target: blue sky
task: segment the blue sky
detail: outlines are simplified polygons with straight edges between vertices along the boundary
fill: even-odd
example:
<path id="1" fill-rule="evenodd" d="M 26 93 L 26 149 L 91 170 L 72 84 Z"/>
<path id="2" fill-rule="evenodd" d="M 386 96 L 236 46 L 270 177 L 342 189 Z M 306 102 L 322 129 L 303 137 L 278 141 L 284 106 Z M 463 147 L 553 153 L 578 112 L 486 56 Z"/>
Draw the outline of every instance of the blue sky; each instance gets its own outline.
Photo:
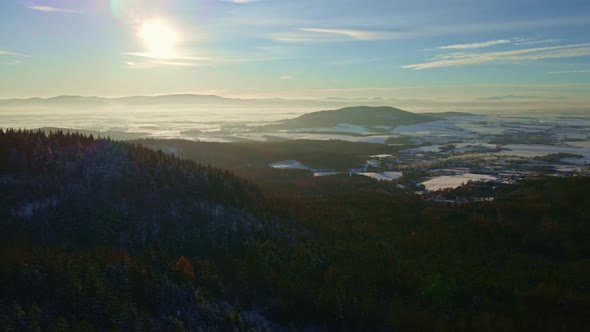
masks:
<path id="1" fill-rule="evenodd" d="M 177 93 L 212 93 L 226 96 L 302 98 L 348 97 L 456 100 L 543 98 L 559 98 L 584 103 L 590 89 L 590 1 L 584 0 L 419 0 L 407 1 L 385 0 L 258 0 L 2 0 L 0 4 L 0 98 L 62 95 L 69 94 L 113 96 Z"/>

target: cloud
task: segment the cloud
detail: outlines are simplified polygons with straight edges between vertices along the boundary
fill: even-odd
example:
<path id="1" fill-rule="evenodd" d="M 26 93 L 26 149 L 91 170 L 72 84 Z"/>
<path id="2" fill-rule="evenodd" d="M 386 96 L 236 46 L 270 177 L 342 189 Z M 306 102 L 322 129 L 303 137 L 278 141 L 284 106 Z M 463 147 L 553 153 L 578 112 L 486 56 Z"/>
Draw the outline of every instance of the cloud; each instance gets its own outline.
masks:
<path id="1" fill-rule="evenodd" d="M 546 74 L 552 75 L 555 74 L 561 74 L 578 73 L 590 73 L 590 70 L 570 70 L 566 71 L 559 71 L 547 72 Z"/>
<path id="2" fill-rule="evenodd" d="M 124 63 L 128 69 L 149 69 L 167 66 L 178 67 L 204 67 L 211 66 L 210 64 L 194 63 L 189 62 L 167 61 L 125 61 Z"/>
<path id="3" fill-rule="evenodd" d="M 514 43 L 512 44 L 517 45 L 535 45 L 540 44 L 557 43 L 561 41 L 560 39 L 550 39 L 534 40 L 520 39 L 516 39 Z"/>
<path id="4" fill-rule="evenodd" d="M 281 78 L 279 79 L 286 80 L 291 80 L 295 79 L 295 77 L 291 75 L 284 75 L 279 77 Z"/>
<path id="5" fill-rule="evenodd" d="M 53 7 L 47 6 L 36 5 L 32 6 L 28 6 L 27 8 L 39 11 L 46 12 L 58 12 L 73 13 L 77 13 L 78 11 L 67 9 Z"/>
<path id="6" fill-rule="evenodd" d="M 7 62 L 1 63 L 0 64 L 14 66 L 12 65 L 17 65 L 22 63 L 24 61 L 18 60 L 12 60 Z"/>
<path id="7" fill-rule="evenodd" d="M 123 61 L 128 69 L 151 69 L 165 66 L 172 67 L 203 67 L 212 66 L 210 58 L 202 57 L 178 56 L 167 58 L 162 58 L 150 53 L 140 52 L 135 53 L 121 53 L 125 55 L 143 59 L 138 61 L 134 60 L 130 61 Z"/>
<path id="8" fill-rule="evenodd" d="M 136 53 L 121 53 L 124 55 L 131 56 L 137 58 L 144 59 L 140 61 L 133 60 L 124 62 L 127 68 L 134 69 L 148 69 L 166 66 L 177 67 L 211 67 L 218 64 L 229 63 L 239 63 L 263 61 L 269 60 L 269 58 L 234 58 L 212 57 L 177 56 L 169 58 L 163 58 L 152 55 L 154 54 L 138 52 Z"/>
<path id="9" fill-rule="evenodd" d="M 209 61 L 213 60 L 212 58 L 204 57 L 179 56 L 176 56 L 167 58 L 163 58 L 159 56 L 150 53 L 144 52 L 127 52 L 121 54 L 127 55 L 144 58 L 154 59 L 167 60 L 173 61 L 176 60 L 181 60 L 202 61 Z"/>
<path id="10" fill-rule="evenodd" d="M 0 50 L 0 55 L 9 55 L 23 57 L 30 57 L 29 55 L 18 53 L 6 51 Z"/>
<path id="11" fill-rule="evenodd" d="M 437 49 L 475 49 L 488 47 L 503 44 L 507 44 L 512 43 L 512 41 L 507 39 L 500 39 L 502 40 L 497 40 L 482 42 L 466 44 L 458 44 L 445 46 L 437 47 Z"/>
<path id="12" fill-rule="evenodd" d="M 30 56 L 25 54 L 18 53 L 7 51 L 0 50 L 0 56 L 4 55 L 10 57 L 30 58 Z M 0 62 L 0 64 L 5 65 L 17 65 L 22 63 L 24 61 L 20 60 L 12 59 L 6 62 Z"/>
<path id="13" fill-rule="evenodd" d="M 524 49 L 511 51 L 479 53 L 453 53 L 436 57 L 430 62 L 402 66 L 402 68 L 417 70 L 436 68 L 442 67 L 461 66 L 498 62 L 518 62 L 522 61 L 578 57 L 590 56 L 590 44 L 576 44 L 574 45 L 569 45 L 550 47 Z"/>
<path id="14" fill-rule="evenodd" d="M 381 40 L 394 39 L 402 36 L 400 34 L 393 31 L 365 30 L 353 29 L 336 29 L 314 28 L 298 28 L 295 32 L 274 34 L 271 37 L 274 41 L 296 43 L 323 42 L 334 42 L 356 40 L 364 41 Z"/>
<path id="15" fill-rule="evenodd" d="M 509 39 L 503 39 L 472 43 L 464 44 L 457 44 L 438 47 L 436 48 L 446 50 L 451 49 L 459 50 L 468 49 L 476 49 L 489 47 L 499 45 L 505 44 L 520 45 L 531 45 L 551 43 L 555 43 L 561 41 L 558 39 L 545 39 L 539 40 L 517 37 Z"/>
<path id="16" fill-rule="evenodd" d="M 344 29 L 331 29 L 309 28 L 301 28 L 300 31 L 313 32 L 317 33 L 330 34 L 341 35 L 346 36 L 353 39 L 364 40 L 368 40 L 385 39 L 389 34 L 385 32 L 375 31 L 362 30 Z"/>

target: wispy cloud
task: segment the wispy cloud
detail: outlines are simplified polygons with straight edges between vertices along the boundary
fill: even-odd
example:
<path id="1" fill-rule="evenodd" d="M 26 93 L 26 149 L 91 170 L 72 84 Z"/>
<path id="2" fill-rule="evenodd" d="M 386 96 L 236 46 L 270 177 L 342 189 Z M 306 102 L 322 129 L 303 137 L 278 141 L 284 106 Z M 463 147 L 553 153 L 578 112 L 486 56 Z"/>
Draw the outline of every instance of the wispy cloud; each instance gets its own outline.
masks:
<path id="1" fill-rule="evenodd" d="M 7 62 L 1 63 L 0 64 L 9 65 L 11 66 L 20 64 L 24 61 L 18 60 L 12 60 Z"/>
<path id="2" fill-rule="evenodd" d="M 234 58 L 212 57 L 182 56 L 177 56 L 169 58 L 161 58 L 149 53 L 137 52 L 139 53 L 121 53 L 124 55 L 130 56 L 136 58 L 144 59 L 140 61 L 133 60 L 124 62 L 127 68 L 134 69 L 148 69 L 166 66 L 177 67 L 211 67 L 218 64 L 237 63 L 264 61 L 269 60 L 269 58 Z"/>
<path id="3" fill-rule="evenodd" d="M 171 61 L 125 61 L 124 63 L 128 69 L 149 69 L 161 67 L 206 67 L 211 66 L 210 64 L 198 63 L 185 62 Z"/>
<path id="4" fill-rule="evenodd" d="M 285 75 L 278 77 L 283 80 L 291 80 L 295 79 L 295 77 L 291 75 Z"/>
<path id="5" fill-rule="evenodd" d="M 362 41 L 383 40 L 392 39 L 400 37 L 400 34 L 393 31 L 363 30 L 357 29 L 337 29 L 315 28 L 300 28 L 293 32 L 272 34 L 271 38 L 275 41 L 297 43 L 322 42 L 332 42 L 356 40 Z"/>
<path id="6" fill-rule="evenodd" d="M 501 39 L 479 42 L 468 43 L 460 44 L 454 44 L 425 49 L 426 51 L 449 50 L 462 50 L 477 49 L 486 48 L 499 45 L 509 45 L 518 46 L 529 45 L 544 44 L 555 43 L 561 41 L 558 39 L 535 39 L 519 37 L 512 37 L 514 38 Z"/>
<path id="7" fill-rule="evenodd" d="M 512 43 L 512 41 L 507 39 L 500 39 L 502 40 L 497 40 L 482 42 L 473 43 L 465 44 L 457 44 L 438 47 L 436 48 L 439 49 L 475 49 L 488 47 L 498 45 L 504 44 L 508 44 Z"/>
<path id="8" fill-rule="evenodd" d="M 574 45 L 569 45 L 550 47 L 524 49 L 511 51 L 478 53 L 453 53 L 436 57 L 430 62 L 402 66 L 402 68 L 417 70 L 436 68 L 441 67 L 462 66 L 498 62 L 517 62 L 531 60 L 551 59 L 590 56 L 590 44 L 576 44 Z"/>
<path id="9" fill-rule="evenodd" d="M 74 10 L 59 8 L 48 6 L 36 5 L 32 5 L 34 6 L 27 6 L 27 8 L 39 11 L 46 12 L 59 12 L 72 13 L 76 13 L 79 11 Z"/>
<path id="10" fill-rule="evenodd" d="M 546 74 L 552 75 L 559 74 L 563 74 L 580 73 L 590 73 L 590 70 L 569 70 L 565 71 L 557 71 L 547 72 Z"/>
<path id="11" fill-rule="evenodd" d="M 144 58 L 155 59 L 171 61 L 181 60 L 200 61 L 210 61 L 214 58 L 204 57 L 182 56 L 178 56 L 163 58 L 153 54 L 145 52 L 126 52 L 121 54 L 127 55 Z"/>
<path id="12" fill-rule="evenodd" d="M 520 39 L 515 39 L 514 45 L 531 45 L 544 44 L 557 43 L 561 41 L 560 39 L 548 39 L 532 40 L 522 39 L 518 38 Z"/>
<path id="13" fill-rule="evenodd" d="M 166 58 L 162 58 L 150 53 L 142 52 L 130 53 L 121 53 L 124 55 L 141 59 L 139 60 L 124 61 L 127 68 L 132 69 L 151 69 L 165 66 L 178 67 L 203 67 L 212 66 L 211 62 L 212 58 L 202 57 L 182 56 L 178 56 Z"/>
<path id="14" fill-rule="evenodd" d="M 29 55 L 18 53 L 6 51 L 0 50 L 0 55 L 9 55 L 21 57 L 30 57 Z"/>
<path id="15" fill-rule="evenodd" d="M 346 36 L 353 39 L 364 40 L 371 40 L 386 39 L 392 36 L 392 34 L 388 32 L 380 31 L 358 30 L 348 29 L 332 29 L 310 28 L 301 28 L 300 31 L 312 32 L 317 33 L 327 34 L 340 35 Z"/>
<path id="16" fill-rule="evenodd" d="M 5 62 L 0 62 L 0 64 L 5 65 L 17 65 L 22 63 L 24 61 L 20 60 L 16 60 L 19 58 L 30 58 L 30 56 L 25 54 L 18 53 L 7 51 L 0 50 L 0 56 L 6 56 L 11 60 L 9 60 Z M 18 57 L 15 60 L 14 57 Z"/>

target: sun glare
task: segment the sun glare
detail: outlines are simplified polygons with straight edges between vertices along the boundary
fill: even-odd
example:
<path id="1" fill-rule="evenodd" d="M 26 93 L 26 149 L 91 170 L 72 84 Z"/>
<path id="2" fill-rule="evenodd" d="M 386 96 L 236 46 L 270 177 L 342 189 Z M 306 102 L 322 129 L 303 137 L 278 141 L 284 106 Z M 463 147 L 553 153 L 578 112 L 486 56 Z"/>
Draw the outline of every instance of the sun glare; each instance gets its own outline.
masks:
<path id="1" fill-rule="evenodd" d="M 145 44 L 146 47 L 150 55 L 160 58 L 173 58 L 175 54 L 176 45 L 178 41 L 178 34 L 172 27 L 162 20 L 151 20 L 143 23 L 140 28 L 139 32 L 139 36 Z"/>

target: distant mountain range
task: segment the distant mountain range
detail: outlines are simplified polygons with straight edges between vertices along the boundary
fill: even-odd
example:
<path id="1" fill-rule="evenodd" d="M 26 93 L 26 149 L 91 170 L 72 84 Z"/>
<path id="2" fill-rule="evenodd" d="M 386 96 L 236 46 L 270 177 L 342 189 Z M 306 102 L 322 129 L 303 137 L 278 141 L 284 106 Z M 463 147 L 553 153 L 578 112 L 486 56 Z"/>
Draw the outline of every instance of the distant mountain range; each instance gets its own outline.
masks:
<path id="1" fill-rule="evenodd" d="M 250 99 L 230 98 L 214 95 L 184 94 L 170 94 L 168 95 L 116 97 L 115 98 L 84 96 L 60 96 L 48 98 L 4 99 L 0 99 L 0 107 L 15 106 L 25 107 L 30 106 L 50 106 L 54 107 L 67 106 L 80 106 L 93 107 L 116 106 L 155 106 L 176 105 L 189 106 L 198 105 L 231 106 L 311 106 L 320 107 L 324 106 L 328 107 L 338 105 L 351 105 L 360 100 L 349 99 L 323 99 L 319 100 L 291 99 L 272 98 L 260 99 Z M 366 99 L 366 102 L 373 104 L 383 104 L 383 100 Z"/>
<path id="2" fill-rule="evenodd" d="M 201 106 L 268 107 L 312 107 L 316 109 L 339 108 L 359 105 L 376 106 L 385 106 L 400 105 L 400 100 L 389 98 L 341 98 L 307 99 L 294 99 L 272 98 L 253 99 L 231 98 L 214 95 L 188 94 L 170 94 L 166 95 L 116 97 L 110 98 L 106 97 L 86 96 L 66 95 L 47 98 L 0 99 L 0 108 L 55 107 L 77 107 L 90 108 L 115 107 L 176 106 Z"/>

